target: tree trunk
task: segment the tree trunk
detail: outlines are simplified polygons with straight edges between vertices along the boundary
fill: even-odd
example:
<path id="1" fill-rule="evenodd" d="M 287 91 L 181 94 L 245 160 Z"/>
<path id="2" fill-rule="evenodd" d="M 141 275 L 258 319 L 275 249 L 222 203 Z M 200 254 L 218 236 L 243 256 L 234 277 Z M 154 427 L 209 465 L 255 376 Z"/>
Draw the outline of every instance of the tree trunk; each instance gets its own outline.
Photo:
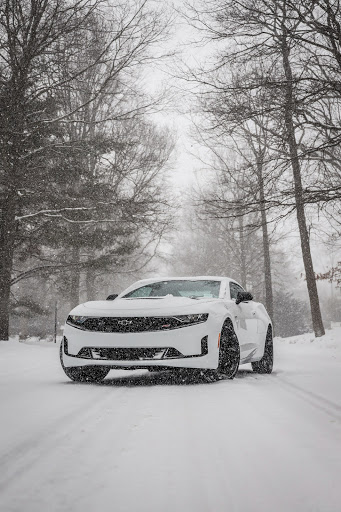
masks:
<path id="1" fill-rule="evenodd" d="M 86 292 L 87 300 L 95 300 L 95 276 L 94 272 L 91 268 L 86 270 Z"/>
<path id="2" fill-rule="evenodd" d="M 244 227 L 243 218 L 241 215 L 238 217 L 239 227 L 239 234 L 240 240 L 239 238 L 240 246 L 240 262 L 241 280 L 241 284 L 245 290 L 247 286 L 247 270 L 246 257 L 245 238 Z"/>
<path id="3" fill-rule="evenodd" d="M 80 251 L 78 246 L 74 245 L 71 252 L 72 263 L 76 266 L 72 267 L 70 281 L 70 293 L 69 297 L 70 301 L 70 309 L 71 309 L 78 305 L 80 301 L 80 273 L 79 268 L 76 264 L 80 262 Z"/>
<path id="4" fill-rule="evenodd" d="M 286 27 L 283 21 L 282 28 L 282 54 L 283 66 L 286 79 L 285 98 L 285 123 L 291 163 L 293 174 L 295 195 L 296 211 L 301 243 L 302 254 L 306 276 L 311 312 L 313 327 L 316 337 L 324 336 L 325 332 L 321 314 L 318 294 L 310 247 L 309 235 L 306 223 L 300 163 L 298 156 L 297 144 L 295 134 L 295 129 L 293 120 L 294 116 L 294 104 L 293 81 L 292 71 L 289 58 L 289 49 L 287 39 L 288 36 Z"/>
<path id="5" fill-rule="evenodd" d="M 263 165 L 262 161 L 258 160 L 257 163 L 257 173 L 259 189 L 260 199 L 260 205 L 262 228 L 263 254 L 264 265 L 265 285 L 265 298 L 266 308 L 269 315 L 272 321 L 274 317 L 273 312 L 274 311 L 273 304 L 273 298 L 272 279 L 271 270 L 270 247 L 268 231 L 267 226 L 267 220 L 265 208 L 265 195 L 264 188 L 263 169 Z"/>
<path id="6" fill-rule="evenodd" d="M 10 295 L 13 261 L 17 235 L 17 223 L 16 218 L 19 208 L 19 198 L 18 193 L 21 183 L 21 176 L 25 175 L 26 170 L 21 158 L 23 150 L 25 137 L 24 131 L 25 121 L 25 113 L 22 99 L 24 96 L 23 87 L 26 77 L 25 72 L 19 73 L 11 79 L 8 85 L 3 91 L 3 97 L 6 101 L 3 107 L 3 122 L 2 131 L 4 135 L 1 144 L 1 162 L 4 173 L 3 192 L 5 196 L 1 206 L 0 229 L 0 339 L 9 339 Z"/>
<path id="7" fill-rule="evenodd" d="M 16 235 L 16 223 L 15 219 L 16 209 L 17 197 L 14 191 L 12 191 L 3 203 L 1 212 L 0 235 L 0 339 L 4 340 L 8 340 L 9 334 L 10 297 L 11 279 L 13 263 L 14 248 Z"/>

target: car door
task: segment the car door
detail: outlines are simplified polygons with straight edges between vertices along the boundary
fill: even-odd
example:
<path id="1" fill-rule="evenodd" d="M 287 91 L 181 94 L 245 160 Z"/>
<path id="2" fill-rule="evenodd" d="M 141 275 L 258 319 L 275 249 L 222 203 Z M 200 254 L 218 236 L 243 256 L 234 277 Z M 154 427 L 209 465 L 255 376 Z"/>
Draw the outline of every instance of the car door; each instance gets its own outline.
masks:
<path id="1" fill-rule="evenodd" d="M 241 286 L 236 283 L 231 281 L 229 284 L 230 297 L 234 304 L 233 308 L 237 331 L 236 333 L 239 341 L 241 353 L 241 360 L 251 359 L 253 355 L 257 350 L 258 346 L 258 320 L 255 306 L 253 301 L 243 302 L 236 304 L 236 299 L 239 291 L 245 291 Z"/>

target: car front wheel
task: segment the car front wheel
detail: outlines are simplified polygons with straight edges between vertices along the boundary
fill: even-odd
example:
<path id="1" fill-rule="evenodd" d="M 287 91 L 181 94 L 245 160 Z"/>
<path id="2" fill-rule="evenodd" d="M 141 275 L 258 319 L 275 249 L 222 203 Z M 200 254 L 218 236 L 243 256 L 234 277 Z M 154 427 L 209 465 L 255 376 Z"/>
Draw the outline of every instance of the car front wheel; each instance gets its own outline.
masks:
<path id="1" fill-rule="evenodd" d="M 63 343 L 61 343 L 60 348 L 60 360 L 63 370 L 67 377 L 76 382 L 101 382 L 106 376 L 109 372 L 110 368 L 103 367 L 97 366 L 83 368 L 81 367 L 65 367 L 63 361 Z"/>
<path id="2" fill-rule="evenodd" d="M 231 321 L 227 320 L 224 324 L 221 331 L 220 342 L 219 358 L 218 373 L 225 377 L 232 380 L 235 376 L 238 370 L 240 359 L 240 346 Z"/>

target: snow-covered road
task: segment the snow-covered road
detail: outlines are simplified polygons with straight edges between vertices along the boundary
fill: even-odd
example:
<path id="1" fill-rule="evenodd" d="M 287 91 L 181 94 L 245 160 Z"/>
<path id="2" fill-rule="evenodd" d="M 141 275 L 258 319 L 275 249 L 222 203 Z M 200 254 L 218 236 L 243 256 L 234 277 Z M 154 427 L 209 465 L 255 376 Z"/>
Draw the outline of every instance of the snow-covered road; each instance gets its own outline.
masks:
<path id="1" fill-rule="evenodd" d="M 0 392 L 1 406 L 0 435 L 0 512 L 93 512 L 228 512 L 341 512 L 341 329 L 330 332 L 325 338 L 311 343 L 312 334 L 290 340 L 276 340 L 276 369 L 271 376 L 254 375 L 248 366 L 241 367 L 234 381 L 184 383 L 179 378 L 170 382 L 168 373 L 153 374 L 143 371 L 134 372 L 112 371 L 101 385 L 77 384 L 67 380 L 59 366 L 56 344 L 47 343 L 0 342 Z"/>

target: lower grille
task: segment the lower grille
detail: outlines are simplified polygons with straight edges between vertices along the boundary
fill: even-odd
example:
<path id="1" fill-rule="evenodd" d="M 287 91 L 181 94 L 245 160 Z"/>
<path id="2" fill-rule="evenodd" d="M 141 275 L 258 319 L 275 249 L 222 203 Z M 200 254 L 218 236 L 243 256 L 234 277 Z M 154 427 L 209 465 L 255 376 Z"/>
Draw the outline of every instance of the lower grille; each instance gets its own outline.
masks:
<path id="1" fill-rule="evenodd" d="M 169 357 L 180 357 L 184 356 L 180 352 L 173 348 L 104 348 L 86 348 L 87 354 L 91 353 L 91 358 L 95 359 L 116 360 L 127 360 L 131 361 L 136 360 L 149 360 L 167 358 L 168 351 L 171 351 Z M 83 348 L 78 355 L 80 357 L 85 356 L 82 354 Z"/>
<path id="2" fill-rule="evenodd" d="M 182 358 L 191 358 L 200 357 L 208 354 L 208 336 L 206 336 L 201 339 L 201 354 L 185 355 L 173 347 L 151 347 L 133 348 L 129 347 L 125 348 L 119 347 L 84 347 L 79 351 L 77 355 L 68 354 L 67 349 L 67 340 L 64 336 L 64 350 L 66 355 L 87 359 L 96 359 L 118 361 L 162 360 Z"/>

